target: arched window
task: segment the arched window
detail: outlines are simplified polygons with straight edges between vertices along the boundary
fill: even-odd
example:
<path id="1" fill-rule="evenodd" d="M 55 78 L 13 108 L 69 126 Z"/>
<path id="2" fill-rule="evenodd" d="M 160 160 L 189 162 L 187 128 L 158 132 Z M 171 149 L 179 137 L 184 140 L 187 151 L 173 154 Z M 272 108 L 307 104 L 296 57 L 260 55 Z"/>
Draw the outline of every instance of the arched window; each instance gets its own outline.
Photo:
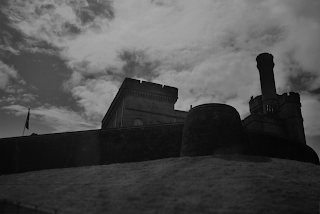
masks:
<path id="1" fill-rule="evenodd" d="M 143 125 L 143 121 L 140 119 L 135 119 L 133 125 L 134 126 L 139 126 Z"/>

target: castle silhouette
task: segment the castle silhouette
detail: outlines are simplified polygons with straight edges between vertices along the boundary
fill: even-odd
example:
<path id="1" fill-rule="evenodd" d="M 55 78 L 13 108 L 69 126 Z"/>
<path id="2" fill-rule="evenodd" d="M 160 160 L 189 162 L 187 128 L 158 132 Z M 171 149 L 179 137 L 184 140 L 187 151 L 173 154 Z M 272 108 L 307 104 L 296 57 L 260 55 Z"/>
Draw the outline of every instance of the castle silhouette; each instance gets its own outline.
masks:
<path id="1" fill-rule="evenodd" d="M 273 56 L 268 53 L 262 53 L 256 59 L 260 77 L 262 95 L 253 98 L 249 101 L 250 115 L 241 121 L 240 116 L 236 109 L 228 105 L 217 103 L 210 103 L 197 106 L 187 112 L 174 109 L 174 105 L 178 98 L 178 88 L 126 78 L 120 88 L 102 121 L 101 129 L 97 130 L 38 135 L 0 139 L 0 174 L 6 174 L 53 168 L 71 167 L 142 161 L 173 157 L 215 155 L 250 155 L 289 159 L 319 164 L 319 158 L 312 148 L 306 145 L 299 93 L 292 92 L 279 95 L 276 92 L 273 69 L 274 65 Z"/>

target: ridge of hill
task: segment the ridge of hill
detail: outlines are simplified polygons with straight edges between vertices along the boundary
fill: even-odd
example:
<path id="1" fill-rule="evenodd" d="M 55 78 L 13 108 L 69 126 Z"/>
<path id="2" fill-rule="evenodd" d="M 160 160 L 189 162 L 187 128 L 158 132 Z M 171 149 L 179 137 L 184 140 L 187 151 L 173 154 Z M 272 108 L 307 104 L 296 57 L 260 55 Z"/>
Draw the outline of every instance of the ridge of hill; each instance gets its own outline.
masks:
<path id="1" fill-rule="evenodd" d="M 82 167 L 45 170 L 0 176 L 0 199 L 6 199 L 24 204 L 35 205 L 39 209 L 60 213 L 210 213 L 319 213 L 320 193 L 320 167 L 313 164 L 295 161 L 263 157 L 228 155 L 215 156 L 172 158 L 141 162 Z"/>

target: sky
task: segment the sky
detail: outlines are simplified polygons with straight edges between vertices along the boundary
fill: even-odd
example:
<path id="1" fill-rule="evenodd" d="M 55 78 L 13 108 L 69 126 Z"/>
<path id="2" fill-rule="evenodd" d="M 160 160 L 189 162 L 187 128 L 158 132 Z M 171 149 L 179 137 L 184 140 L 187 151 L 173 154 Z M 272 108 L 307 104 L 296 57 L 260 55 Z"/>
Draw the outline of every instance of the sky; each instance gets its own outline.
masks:
<path id="1" fill-rule="evenodd" d="M 113 0 L 0 0 L 0 138 L 18 136 L 22 134 L 28 110 L 30 108 L 29 130 L 26 130 L 25 135 L 97 129 L 101 128 L 101 121 L 125 77 L 136 78 L 179 88 L 179 97 L 174 109 L 183 110 L 205 103 L 224 103 L 235 107 L 244 119 L 249 113 L 248 102 L 251 96 L 261 95 L 259 76 L 255 59 L 258 54 L 265 52 L 273 53 L 275 65 L 274 70 L 278 95 L 292 91 L 300 93 L 307 144 L 320 154 L 320 0 L 314 0 Z"/>

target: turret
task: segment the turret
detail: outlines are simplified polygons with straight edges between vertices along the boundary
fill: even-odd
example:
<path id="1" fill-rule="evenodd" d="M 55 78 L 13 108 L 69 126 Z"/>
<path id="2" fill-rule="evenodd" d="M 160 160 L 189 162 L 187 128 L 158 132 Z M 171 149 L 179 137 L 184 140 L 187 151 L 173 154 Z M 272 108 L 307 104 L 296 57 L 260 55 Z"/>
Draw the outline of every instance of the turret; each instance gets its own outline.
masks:
<path id="1" fill-rule="evenodd" d="M 274 68 L 273 56 L 271 54 L 267 53 L 263 53 L 259 55 L 258 55 L 256 59 L 257 63 L 257 67 L 259 71 L 262 96 L 263 108 L 263 114 L 273 114 L 279 112 L 279 108 L 278 97 L 276 91 L 274 76 L 273 68 Z"/>
<path id="2" fill-rule="evenodd" d="M 300 97 L 298 93 L 291 92 L 288 94 L 284 94 L 280 96 L 279 97 L 279 101 L 281 112 L 281 118 L 284 120 L 287 133 L 289 137 L 298 141 L 303 144 L 306 144 L 305 135 L 304 131 L 303 120 L 301 112 L 301 108 Z"/>

